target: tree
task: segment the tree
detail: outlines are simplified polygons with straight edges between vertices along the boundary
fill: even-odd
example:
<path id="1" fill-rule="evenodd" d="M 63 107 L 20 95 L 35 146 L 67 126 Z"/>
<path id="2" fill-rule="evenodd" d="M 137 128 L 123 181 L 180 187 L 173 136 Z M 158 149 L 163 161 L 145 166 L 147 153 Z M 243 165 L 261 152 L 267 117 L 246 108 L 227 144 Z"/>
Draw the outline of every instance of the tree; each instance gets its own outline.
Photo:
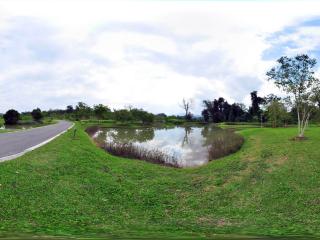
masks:
<path id="1" fill-rule="evenodd" d="M 277 101 L 281 101 L 281 97 L 279 97 L 274 94 L 270 94 L 268 95 L 264 98 L 265 102 L 265 104 L 269 104 L 274 101 L 276 100 Z"/>
<path id="2" fill-rule="evenodd" d="M 40 121 L 43 117 L 41 110 L 38 108 L 34 109 L 31 113 L 32 117 L 34 120 L 35 121 Z"/>
<path id="3" fill-rule="evenodd" d="M 120 110 L 114 110 L 114 113 L 116 121 L 124 122 L 127 121 L 131 121 L 133 119 L 132 115 L 130 111 L 126 109 L 122 109 Z"/>
<path id="4" fill-rule="evenodd" d="M 102 119 L 106 118 L 107 114 L 111 112 L 111 110 L 106 106 L 102 104 L 97 104 L 99 105 L 94 105 L 93 110 L 95 115 L 98 119 Z"/>
<path id="5" fill-rule="evenodd" d="M 17 123 L 20 118 L 20 116 L 19 112 L 13 109 L 11 109 L 7 111 L 3 116 L 5 123 L 5 124 L 9 125 L 13 125 L 17 124 Z"/>
<path id="6" fill-rule="evenodd" d="M 224 98 L 220 97 L 221 98 L 215 99 L 212 101 L 207 100 L 203 101 L 205 109 L 202 111 L 202 115 L 205 121 L 208 122 L 210 121 L 216 123 L 226 121 L 232 122 L 237 121 L 243 121 L 247 120 L 247 111 L 244 104 L 234 103 L 230 105 Z"/>
<path id="7" fill-rule="evenodd" d="M 252 117 L 256 117 L 260 118 L 261 112 L 260 105 L 265 103 L 265 99 L 257 95 L 257 91 L 254 91 L 250 93 L 251 97 L 251 101 L 252 103 L 250 108 L 249 111 Z"/>
<path id="8" fill-rule="evenodd" d="M 209 115 L 209 111 L 206 109 L 205 108 L 202 112 L 202 115 L 205 122 L 209 122 L 209 118 L 210 120 Z"/>
<path id="9" fill-rule="evenodd" d="M 316 104 L 319 109 L 320 109 L 320 84 L 315 86 L 314 87 L 312 91 L 313 93 L 313 100 Z"/>
<path id="10" fill-rule="evenodd" d="M 276 127 L 280 124 L 279 123 L 283 122 L 288 119 L 288 114 L 287 110 L 285 106 L 280 100 L 276 99 L 273 100 L 268 103 L 266 113 L 268 120 L 272 123 L 272 127 Z"/>
<path id="11" fill-rule="evenodd" d="M 298 138 L 304 138 L 304 134 L 305 130 L 308 125 L 309 119 L 311 112 L 315 105 L 315 90 L 313 90 L 319 86 L 319 79 L 315 78 L 313 70 L 316 64 L 316 59 L 310 58 L 307 54 L 302 54 L 294 57 L 290 57 L 284 56 L 277 60 L 277 65 L 267 72 L 268 80 L 274 81 L 275 85 L 290 95 L 292 100 L 292 104 L 296 107 L 298 122 Z"/>
<path id="12" fill-rule="evenodd" d="M 141 120 L 143 124 L 150 124 L 154 122 L 154 115 L 151 113 L 147 113 L 149 112 L 144 111 L 141 117 Z"/>
<path id="13" fill-rule="evenodd" d="M 153 122 L 154 120 L 154 116 L 153 114 L 143 110 L 143 109 L 132 108 L 130 111 L 131 114 L 134 120 L 140 121 L 144 124 L 149 124 Z"/>
<path id="14" fill-rule="evenodd" d="M 206 108 L 207 112 L 206 112 L 209 116 L 210 121 L 215 123 L 222 122 L 224 119 L 223 107 L 224 103 L 224 98 L 220 97 L 219 99 L 214 99 L 214 101 L 210 101 L 208 100 L 203 101 L 204 105 Z"/>
<path id="15" fill-rule="evenodd" d="M 188 99 L 183 98 L 182 103 L 180 106 L 184 111 L 185 113 L 185 119 L 187 120 L 191 120 L 192 116 L 191 112 L 189 111 L 192 109 L 193 101 L 192 99 L 186 100 Z"/>
<path id="16" fill-rule="evenodd" d="M 78 103 L 75 109 L 76 114 L 77 118 L 81 119 L 85 118 L 89 118 L 92 113 L 92 109 L 86 104 L 82 102 L 78 102 Z"/>
<path id="17" fill-rule="evenodd" d="M 208 100 L 204 100 L 203 102 L 205 109 L 203 110 L 204 118 L 208 120 L 208 122 L 211 121 L 213 122 L 213 117 L 216 109 L 215 109 L 213 101 Z M 206 115 L 208 116 L 205 116 Z"/>
<path id="18" fill-rule="evenodd" d="M 72 105 L 68 105 L 66 108 L 66 113 L 70 114 L 74 112 L 74 109 Z"/>

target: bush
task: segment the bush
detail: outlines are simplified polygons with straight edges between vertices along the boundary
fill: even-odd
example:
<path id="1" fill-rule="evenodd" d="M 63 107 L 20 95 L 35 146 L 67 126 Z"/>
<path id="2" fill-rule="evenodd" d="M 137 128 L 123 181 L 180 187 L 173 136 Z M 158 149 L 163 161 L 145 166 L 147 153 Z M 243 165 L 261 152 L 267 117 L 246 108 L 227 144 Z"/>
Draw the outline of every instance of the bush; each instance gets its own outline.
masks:
<path id="1" fill-rule="evenodd" d="M 9 125 L 13 125 L 17 124 L 20 118 L 20 116 L 19 112 L 13 109 L 9 110 L 3 115 L 3 116 L 5 123 L 5 124 Z"/>
<path id="2" fill-rule="evenodd" d="M 32 118 L 36 121 L 40 121 L 43 117 L 41 110 L 38 108 L 36 109 L 35 109 L 31 112 Z"/>
<path id="3" fill-rule="evenodd" d="M 153 122 L 154 122 L 154 115 L 152 113 L 148 113 L 148 112 L 141 109 L 131 109 L 131 111 L 130 111 L 134 120 L 139 121 L 140 121 L 144 124 L 149 124 Z"/>

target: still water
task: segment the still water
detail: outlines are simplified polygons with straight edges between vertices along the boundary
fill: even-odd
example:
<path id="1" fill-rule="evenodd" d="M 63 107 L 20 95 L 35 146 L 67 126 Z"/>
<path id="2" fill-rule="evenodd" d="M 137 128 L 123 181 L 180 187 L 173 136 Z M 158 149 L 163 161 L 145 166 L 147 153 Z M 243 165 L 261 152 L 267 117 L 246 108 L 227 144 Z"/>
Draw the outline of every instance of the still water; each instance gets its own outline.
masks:
<path id="1" fill-rule="evenodd" d="M 190 167 L 199 166 L 207 163 L 214 158 L 217 158 L 235 151 L 240 148 L 242 141 L 241 137 L 232 132 L 215 127 L 211 125 L 206 126 L 194 127 L 155 128 L 96 128 L 91 133 L 92 138 L 99 143 L 118 144 L 129 143 L 138 148 L 145 149 L 150 151 L 159 150 L 169 156 L 173 156 L 178 167 Z"/>

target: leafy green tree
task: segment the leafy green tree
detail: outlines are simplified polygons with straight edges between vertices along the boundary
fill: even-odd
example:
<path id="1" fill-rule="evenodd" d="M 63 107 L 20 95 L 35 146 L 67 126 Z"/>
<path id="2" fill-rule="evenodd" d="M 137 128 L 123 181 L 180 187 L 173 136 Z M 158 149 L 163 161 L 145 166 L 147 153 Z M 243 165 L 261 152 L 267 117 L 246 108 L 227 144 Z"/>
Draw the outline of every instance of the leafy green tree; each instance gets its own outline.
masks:
<path id="1" fill-rule="evenodd" d="M 150 124 L 154 122 L 154 115 L 152 113 L 144 112 L 141 117 L 141 120 L 143 124 Z"/>
<path id="2" fill-rule="evenodd" d="M 314 68 L 316 64 L 316 59 L 310 58 L 307 54 L 302 54 L 294 57 L 290 57 L 284 56 L 277 60 L 277 65 L 267 72 L 268 79 L 274 81 L 275 85 L 286 92 L 291 97 L 292 103 L 295 107 L 297 112 L 298 124 L 298 137 L 303 139 L 305 130 L 308 125 L 309 120 L 312 109 L 314 108 L 316 103 L 315 98 L 315 90 L 313 90 L 319 86 L 319 80 L 314 75 Z"/>
<path id="3" fill-rule="evenodd" d="M 117 121 L 124 122 L 133 120 L 133 117 L 131 111 L 130 111 L 126 109 L 122 109 L 120 110 L 114 110 L 114 114 L 116 122 Z"/>
<path id="4" fill-rule="evenodd" d="M 75 112 L 78 119 L 86 119 L 90 118 L 90 117 L 92 114 L 92 109 L 86 104 L 82 102 L 78 102 L 78 103 L 75 109 Z"/>
<path id="5" fill-rule="evenodd" d="M 276 127 L 280 125 L 278 124 L 285 122 L 288 118 L 288 114 L 287 110 L 285 106 L 280 100 L 277 99 L 271 100 L 267 106 L 266 113 L 268 120 L 272 123 L 272 127 Z"/>
<path id="6" fill-rule="evenodd" d="M 20 113 L 17 111 L 13 109 L 11 109 L 7 111 L 3 116 L 5 123 L 5 124 L 9 125 L 13 125 L 17 124 L 20 118 Z"/>
<path id="7" fill-rule="evenodd" d="M 40 121 L 43 117 L 42 111 L 38 108 L 34 109 L 31 113 L 32 119 L 33 117 L 34 121 Z"/>
<path id="8" fill-rule="evenodd" d="M 320 83 L 319 85 L 315 85 L 315 86 L 312 91 L 313 93 L 313 100 L 316 104 L 319 110 L 320 108 Z"/>
<path id="9" fill-rule="evenodd" d="M 108 107 L 102 104 L 97 104 L 99 105 L 94 105 L 93 109 L 95 116 L 99 119 L 103 119 L 107 118 L 107 116 L 111 111 Z"/>
<path id="10" fill-rule="evenodd" d="M 130 111 L 134 120 L 140 121 L 145 124 L 149 124 L 153 122 L 154 120 L 154 115 L 152 113 L 148 113 L 148 112 L 141 109 L 132 108 Z"/>

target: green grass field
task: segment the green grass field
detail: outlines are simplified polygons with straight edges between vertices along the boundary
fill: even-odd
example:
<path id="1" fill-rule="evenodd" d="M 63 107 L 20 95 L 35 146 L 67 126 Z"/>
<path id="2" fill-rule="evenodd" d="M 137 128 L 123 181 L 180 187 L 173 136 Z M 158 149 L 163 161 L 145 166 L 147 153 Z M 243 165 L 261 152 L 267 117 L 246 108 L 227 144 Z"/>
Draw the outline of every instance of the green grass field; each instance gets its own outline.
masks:
<path id="1" fill-rule="evenodd" d="M 241 150 L 233 155 L 211 162 L 206 166 L 190 169 L 176 169 L 135 160 L 124 159 L 111 156 L 95 146 L 78 124 L 78 137 L 73 140 L 70 131 L 47 145 L 14 160 L 0 164 L 0 236 L 21 235 L 43 235 L 125 237 L 196 237 L 212 237 L 217 234 L 288 236 L 295 235 L 307 236 L 320 234 L 320 127 L 312 127 L 306 133 L 308 141 L 298 142 L 289 140 L 296 135 L 296 128 L 277 129 L 263 128 L 251 128 L 239 131 L 247 139 Z"/>

